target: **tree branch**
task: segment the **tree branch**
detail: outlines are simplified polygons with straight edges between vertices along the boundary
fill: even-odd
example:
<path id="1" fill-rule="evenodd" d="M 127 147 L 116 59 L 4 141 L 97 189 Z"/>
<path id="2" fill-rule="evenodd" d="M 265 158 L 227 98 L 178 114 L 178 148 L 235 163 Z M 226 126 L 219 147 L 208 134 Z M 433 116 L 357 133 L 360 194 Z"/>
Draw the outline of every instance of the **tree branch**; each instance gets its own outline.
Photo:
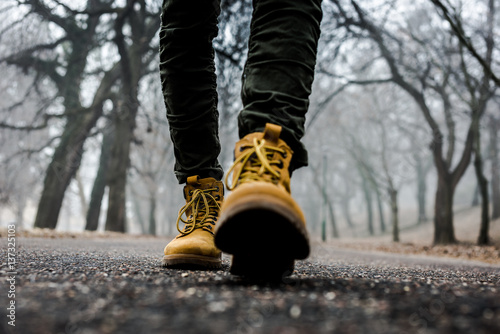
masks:
<path id="1" fill-rule="evenodd" d="M 360 80 L 351 80 L 344 84 L 334 91 L 323 100 L 318 103 L 316 109 L 310 114 L 312 114 L 309 121 L 307 125 L 307 130 L 312 125 L 319 115 L 333 99 L 343 91 L 350 85 L 368 85 L 384 83 L 388 83 L 394 81 L 390 78 L 386 79 L 382 79 Z M 330 74 L 325 72 L 328 76 Z"/>
<path id="2" fill-rule="evenodd" d="M 455 21 L 452 16 L 456 16 L 451 14 L 444 4 L 439 0 L 429 0 L 439 9 L 440 9 L 444 18 L 450 25 L 457 38 L 459 39 L 460 43 L 466 47 L 475 59 L 479 62 L 483 69 L 490 77 L 494 81 L 496 85 L 500 87 L 500 78 L 495 75 L 491 68 L 490 63 L 486 60 L 481 57 L 473 45 L 470 37 L 466 36 L 461 25 L 460 21 Z"/>
<path id="3" fill-rule="evenodd" d="M 19 3 L 25 5 L 29 5 L 31 9 L 31 12 L 35 13 L 47 20 L 54 23 L 60 27 L 67 32 L 69 31 L 72 25 L 69 20 L 54 14 L 53 11 L 44 4 L 39 0 L 25 0 L 23 1 L 19 1 Z"/>

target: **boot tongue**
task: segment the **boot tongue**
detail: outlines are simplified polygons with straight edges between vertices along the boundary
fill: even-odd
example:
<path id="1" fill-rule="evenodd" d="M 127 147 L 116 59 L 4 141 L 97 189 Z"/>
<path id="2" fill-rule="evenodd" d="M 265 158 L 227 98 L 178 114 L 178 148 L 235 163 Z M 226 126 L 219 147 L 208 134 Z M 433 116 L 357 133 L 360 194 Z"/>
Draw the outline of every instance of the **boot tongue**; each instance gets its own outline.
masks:
<path id="1" fill-rule="evenodd" d="M 267 142 L 277 145 L 278 143 L 282 128 L 281 126 L 269 123 L 267 123 L 264 130 L 263 137 L 266 141 Z"/>
<path id="2" fill-rule="evenodd" d="M 187 185 L 194 186 L 198 186 L 200 185 L 199 180 L 199 176 L 197 175 L 193 176 L 191 176 L 187 178 Z"/>

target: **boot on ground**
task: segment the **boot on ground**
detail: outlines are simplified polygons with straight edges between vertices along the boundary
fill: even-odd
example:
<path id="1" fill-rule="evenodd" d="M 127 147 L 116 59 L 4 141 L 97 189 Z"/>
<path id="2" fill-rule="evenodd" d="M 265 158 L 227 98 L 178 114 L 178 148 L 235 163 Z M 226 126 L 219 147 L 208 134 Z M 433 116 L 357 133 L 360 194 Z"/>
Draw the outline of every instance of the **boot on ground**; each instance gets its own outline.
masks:
<path id="1" fill-rule="evenodd" d="M 221 267 L 221 251 L 214 245 L 214 233 L 221 206 L 223 199 L 223 183 L 213 178 L 207 178 L 201 179 L 197 176 L 192 176 L 187 179 L 187 183 L 184 189 L 184 196 L 186 200 L 186 204 L 180 209 L 177 221 L 177 229 L 181 233 L 165 247 L 164 252 L 163 265 L 170 268 L 214 269 Z M 182 222 L 185 226 L 182 230 L 179 225 Z"/>
<path id="2" fill-rule="evenodd" d="M 310 250 L 304 215 L 290 193 L 290 178 L 289 167 L 293 152 L 289 146 L 280 138 L 281 126 L 267 123 L 264 132 L 249 134 L 235 144 L 235 160 L 226 177 L 226 184 L 232 192 L 223 202 L 215 236 L 215 242 L 218 248 L 233 255 L 230 272 L 236 275 L 261 278 L 278 278 L 293 273 L 294 259 L 305 259 L 309 254 Z M 232 182 L 230 186 L 227 179 L 232 172 Z"/>

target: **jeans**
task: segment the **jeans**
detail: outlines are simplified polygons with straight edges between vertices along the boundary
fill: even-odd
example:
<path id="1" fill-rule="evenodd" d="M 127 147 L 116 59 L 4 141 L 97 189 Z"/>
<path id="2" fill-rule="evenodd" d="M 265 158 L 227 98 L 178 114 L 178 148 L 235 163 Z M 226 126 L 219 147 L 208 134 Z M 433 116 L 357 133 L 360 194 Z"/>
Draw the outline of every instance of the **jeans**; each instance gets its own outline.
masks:
<path id="1" fill-rule="evenodd" d="M 251 133 L 263 131 L 266 123 L 282 125 L 281 137 L 294 151 L 290 169 L 293 170 L 307 165 L 307 152 L 300 140 L 304 134 L 305 115 L 308 109 L 315 64 L 322 15 L 321 0 L 254 0 L 247 61 L 243 72 L 241 93 L 243 108 L 238 117 L 239 138 Z M 218 34 L 217 19 L 220 12 L 220 0 L 163 0 L 160 36 L 160 73 L 171 138 L 174 144 L 175 165 L 174 170 L 180 183 L 185 183 L 188 176 L 213 177 L 220 181 L 224 173 L 217 159 L 220 152 L 220 144 L 218 134 L 218 122 L 216 80 L 212 41 Z"/>

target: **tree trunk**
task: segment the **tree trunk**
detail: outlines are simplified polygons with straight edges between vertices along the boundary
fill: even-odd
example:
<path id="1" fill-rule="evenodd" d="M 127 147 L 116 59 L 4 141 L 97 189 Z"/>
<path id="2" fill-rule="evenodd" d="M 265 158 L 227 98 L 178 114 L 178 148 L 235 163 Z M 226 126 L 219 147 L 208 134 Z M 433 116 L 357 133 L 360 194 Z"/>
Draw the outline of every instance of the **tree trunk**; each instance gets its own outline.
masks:
<path id="1" fill-rule="evenodd" d="M 383 209 L 382 201 L 380 191 L 377 189 L 375 190 L 376 194 L 377 204 L 379 215 L 380 224 L 381 232 L 384 233 L 385 233 L 386 229 L 385 219 Z"/>
<path id="2" fill-rule="evenodd" d="M 492 116 L 490 119 L 489 129 L 490 131 L 490 140 L 491 172 L 492 199 L 493 210 L 492 215 L 492 220 L 500 218 L 500 163 L 498 141 L 498 133 L 500 129 L 500 118 L 496 119 Z"/>
<path id="3" fill-rule="evenodd" d="M 426 196 L 427 188 L 425 179 L 421 180 L 419 180 L 418 187 L 418 222 L 419 224 L 425 221 L 427 221 L 426 204 Z"/>
<path id="4" fill-rule="evenodd" d="M 342 200 L 342 204 L 341 207 L 342 213 L 350 229 L 354 231 L 354 226 L 350 213 L 350 198 L 345 198 L 345 196 Z"/>
<path id="5" fill-rule="evenodd" d="M 391 203 L 391 210 L 392 226 L 392 230 L 393 242 L 398 242 L 400 241 L 399 232 L 399 227 L 398 206 L 397 199 L 398 195 L 398 191 L 394 189 L 390 189 L 389 192 L 390 199 Z"/>
<path id="6" fill-rule="evenodd" d="M 332 237 L 335 238 L 339 238 L 339 234 L 336 221 L 335 212 L 333 204 L 330 200 L 328 203 L 328 207 L 331 225 L 332 227 Z"/>
<path id="7" fill-rule="evenodd" d="M 36 216 L 34 226 L 38 228 L 46 228 L 55 229 L 57 224 L 58 219 L 66 190 L 71 180 L 74 176 L 80 165 L 83 153 L 83 145 L 89 130 L 94 125 L 97 118 L 81 116 L 72 120 L 65 128 L 58 146 L 55 151 L 45 175 L 43 191 L 39 202 Z"/>
<path id="8" fill-rule="evenodd" d="M 322 208 L 321 212 L 323 216 L 321 225 L 322 233 L 322 239 L 326 240 L 326 225 L 327 215 L 329 215 L 331 220 L 332 230 L 332 236 L 337 239 L 339 236 L 338 230 L 336 222 L 334 206 L 333 205 L 333 201 L 328 194 L 326 190 L 327 189 L 326 172 L 326 158 L 323 162 L 323 180 L 321 183 L 318 179 L 317 168 L 311 167 L 312 172 L 313 182 L 320 192 L 323 200 Z M 314 224 L 313 226 L 313 230 L 316 231 Z"/>
<path id="9" fill-rule="evenodd" d="M 75 179 L 77 183 L 78 193 L 79 196 L 81 209 L 82 217 L 86 217 L 86 215 L 88 208 L 87 199 L 86 201 L 83 183 L 81 179 L 81 177 L 77 171 L 75 175 Z"/>
<path id="10" fill-rule="evenodd" d="M 322 241 L 325 242 L 326 240 L 326 232 L 327 212 L 327 208 L 328 202 L 326 190 L 327 186 L 327 179 L 326 175 L 327 167 L 327 159 L 325 154 L 323 157 L 322 171 L 323 170 L 322 174 L 321 191 L 322 189 L 323 201 L 322 212 L 323 216 L 322 223 Z"/>
<path id="11" fill-rule="evenodd" d="M 453 219 L 453 202 L 454 190 L 450 177 L 445 178 L 438 174 L 438 186 L 435 197 L 434 234 L 434 244 L 451 244 L 456 243 L 456 240 L 454 232 Z"/>
<path id="12" fill-rule="evenodd" d="M 447 163 L 442 159 L 441 146 L 438 145 L 439 137 L 435 138 L 435 143 L 432 144 L 434 162 L 436 166 L 438 174 L 438 182 L 435 199 L 434 228 L 434 244 L 451 244 L 456 243 L 453 222 L 453 200 L 456 187 L 468 168 L 470 162 L 474 144 L 474 132 L 473 127 L 475 120 L 473 119 L 466 138 L 465 145 L 460 161 L 454 170 L 450 172 Z"/>
<path id="13" fill-rule="evenodd" d="M 118 113 L 115 119 L 115 139 L 111 148 L 110 161 L 110 169 L 108 175 L 109 192 L 108 201 L 108 208 L 106 220 L 105 230 L 109 231 L 126 232 L 126 195 L 127 173 L 129 165 L 129 157 L 131 142 L 133 135 L 133 131 L 135 124 L 135 117 L 137 110 L 137 105 L 120 101 L 118 108 Z"/>
<path id="14" fill-rule="evenodd" d="M 420 159 L 416 159 L 417 179 L 417 191 L 418 213 L 418 224 L 419 224 L 427 220 L 426 207 L 426 196 L 427 190 L 426 175 L 425 170 Z"/>
<path id="15" fill-rule="evenodd" d="M 149 222 L 149 231 L 148 231 L 150 235 L 156 235 L 156 217 L 155 219 L 156 213 L 156 196 L 155 194 L 151 194 L 150 199 Z"/>
<path id="16" fill-rule="evenodd" d="M 367 217 L 368 231 L 371 236 L 375 235 L 374 234 L 373 218 L 372 197 L 371 191 L 367 181 L 363 175 L 362 178 L 362 183 L 364 195 L 365 200 L 367 209 Z"/>
<path id="17" fill-rule="evenodd" d="M 147 234 L 146 224 L 143 218 L 143 217 L 139 200 L 136 193 L 130 188 L 129 188 L 131 200 L 134 208 L 135 214 L 134 216 L 138 222 L 140 226 L 142 235 L 143 234 Z"/>
<path id="18" fill-rule="evenodd" d="M 476 176 L 478 179 L 481 197 L 481 222 L 480 231 L 478 239 L 478 245 L 487 245 L 489 242 L 489 203 L 488 182 L 482 171 L 482 160 L 480 156 L 476 156 L 474 164 L 476 173 Z"/>
<path id="19" fill-rule="evenodd" d="M 471 207 L 474 207 L 479 205 L 479 186 L 477 183 L 474 189 L 473 196 L 471 204 Z"/>
<path id="20" fill-rule="evenodd" d="M 479 121 L 476 122 L 475 129 L 475 142 L 474 149 L 475 157 L 474 164 L 479 190 L 481 197 L 481 223 L 479 236 L 477 241 L 479 245 L 485 245 L 489 243 L 489 202 L 488 185 L 488 181 L 484 175 L 483 170 L 483 163 L 481 149 L 481 139 L 480 134 Z"/>
<path id="21" fill-rule="evenodd" d="M 89 207 L 87 212 L 86 225 L 85 230 L 95 231 L 98 228 L 102 202 L 104 196 L 107 183 L 107 176 L 109 165 L 109 157 L 114 135 L 114 130 L 110 123 L 110 127 L 106 127 L 106 131 L 103 135 L 103 139 L 101 147 L 101 152 L 99 166 L 92 190 Z"/>

